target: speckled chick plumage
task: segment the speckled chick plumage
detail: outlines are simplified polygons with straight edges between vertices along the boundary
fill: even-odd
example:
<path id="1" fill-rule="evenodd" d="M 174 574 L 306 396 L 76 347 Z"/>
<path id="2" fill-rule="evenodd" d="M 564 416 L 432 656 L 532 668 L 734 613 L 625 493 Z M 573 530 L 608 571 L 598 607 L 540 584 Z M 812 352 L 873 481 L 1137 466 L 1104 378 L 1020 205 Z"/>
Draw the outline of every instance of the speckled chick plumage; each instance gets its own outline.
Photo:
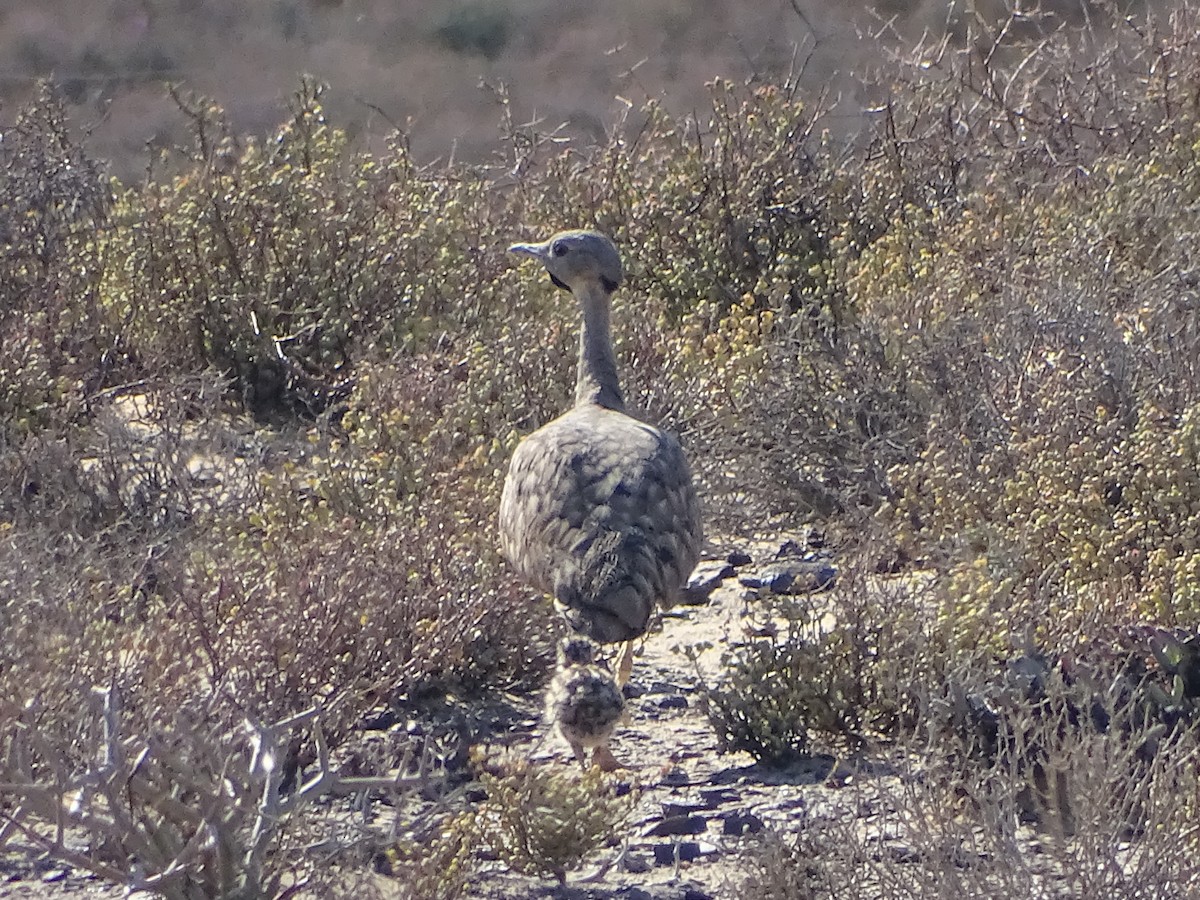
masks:
<path id="1" fill-rule="evenodd" d="M 575 407 L 527 436 L 515 451 L 504 486 L 500 512 L 501 544 L 507 558 L 526 582 L 552 596 L 574 630 L 604 644 L 632 640 L 646 633 L 656 605 L 671 606 L 698 559 L 701 540 L 700 512 L 688 462 L 675 437 L 627 414 L 619 385 L 610 329 L 611 296 L 624 277 L 619 255 L 609 238 L 594 231 L 567 231 L 539 244 L 518 244 L 509 249 L 541 261 L 556 284 L 572 291 L 583 313 Z"/>
<path id="2" fill-rule="evenodd" d="M 546 718 L 567 742 L 581 765 L 587 766 L 586 750 L 604 750 L 604 758 L 612 759 L 606 751 L 608 744 L 625 711 L 625 700 L 611 673 L 596 665 L 596 645 L 586 637 L 565 638 L 559 648 L 557 669 L 547 690 L 545 702 Z"/>

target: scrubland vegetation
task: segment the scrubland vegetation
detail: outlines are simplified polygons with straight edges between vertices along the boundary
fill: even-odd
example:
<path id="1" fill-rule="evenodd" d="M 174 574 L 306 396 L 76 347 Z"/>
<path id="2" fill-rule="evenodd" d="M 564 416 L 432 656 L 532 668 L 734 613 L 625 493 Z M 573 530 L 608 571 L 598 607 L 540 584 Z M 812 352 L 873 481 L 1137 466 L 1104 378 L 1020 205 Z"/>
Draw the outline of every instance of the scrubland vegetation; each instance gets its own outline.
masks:
<path id="1" fill-rule="evenodd" d="M 370 878 L 384 895 L 469 896 L 472 828 L 491 827 L 496 852 L 519 869 L 557 874 L 629 808 L 599 783 L 477 767 L 489 799 L 476 810 L 442 776 L 466 770 L 465 751 L 400 736 L 384 749 L 359 749 L 363 718 L 433 695 L 466 698 L 538 686 L 550 661 L 554 616 L 532 603 L 498 558 L 493 521 L 503 469 L 518 439 L 569 403 L 575 341 L 571 299 L 518 273 L 502 251 L 511 240 L 585 223 L 614 235 L 631 275 L 616 304 L 618 348 L 631 403 L 682 435 L 702 485 L 708 531 L 722 542 L 817 525 L 837 552 L 838 585 L 816 603 L 779 606 L 795 627 L 730 649 L 727 678 L 707 687 L 711 722 L 726 745 L 775 764 L 814 747 L 907 763 L 877 803 L 907 842 L 903 853 L 856 827 L 861 810 L 826 810 L 752 852 L 751 896 L 1185 897 L 1199 874 L 1196 639 L 1200 616 L 1200 54 L 1198 10 L 1184 4 L 1168 18 L 1114 20 L 1076 31 L 1017 16 L 957 46 L 925 43 L 873 78 L 879 104 L 855 141 L 832 136 L 823 100 L 792 85 L 712 85 L 711 107 L 693 122 L 650 105 L 596 146 L 565 145 L 509 121 L 505 157 L 492 166 L 421 168 L 398 136 L 383 153 L 361 151 L 323 114 L 318 86 L 302 84 L 272 140 L 240 136 L 209 101 L 176 92 L 194 143 L 161 156 L 141 183 L 114 183 L 70 134 L 54 87 L 47 87 L 0 142 L 0 846 L 18 837 L 105 878 L 181 897 L 285 896 L 306 878 L 326 894 Z M 434 810 L 387 834 L 335 827 L 312 812 L 332 797 L 372 791 L 403 799 L 444 786 Z M 560 830 L 521 815 L 531 807 L 579 812 Z M 1048 835 L 1034 864 L 1017 826 Z"/>

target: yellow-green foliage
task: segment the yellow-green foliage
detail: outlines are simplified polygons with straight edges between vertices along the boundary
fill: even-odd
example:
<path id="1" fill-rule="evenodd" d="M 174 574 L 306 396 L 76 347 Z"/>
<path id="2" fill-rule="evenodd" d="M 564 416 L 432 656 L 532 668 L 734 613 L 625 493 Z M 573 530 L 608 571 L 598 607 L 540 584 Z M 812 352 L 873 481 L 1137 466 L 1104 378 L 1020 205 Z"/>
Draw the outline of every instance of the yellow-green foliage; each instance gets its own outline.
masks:
<path id="1" fill-rule="evenodd" d="M 560 883 L 592 853 L 619 840 L 638 797 L 634 792 L 619 793 L 613 778 L 594 767 L 584 773 L 551 765 L 536 765 L 524 760 L 513 760 L 500 774 L 482 770 L 479 781 L 489 797 L 479 811 L 475 827 L 479 836 L 493 848 L 505 864 L 519 873 L 553 875 Z"/>
<path id="2" fill-rule="evenodd" d="M 393 890 L 380 890 L 381 897 L 396 896 L 405 900 L 454 900 L 465 895 L 470 877 L 476 869 L 475 850 L 479 838 L 474 815 L 466 813 L 455 816 L 446 816 L 436 824 L 436 831 L 425 835 L 422 840 L 408 839 L 400 841 L 380 854 L 379 867 L 389 878 L 388 885 Z"/>
<path id="3" fill-rule="evenodd" d="M 368 154 L 325 118 L 316 86 L 302 84 L 284 126 L 268 141 L 232 134 L 219 110 L 200 100 L 178 99 L 195 144 L 162 157 L 139 184 L 114 185 L 73 141 L 49 92 L 0 141 L 0 697 L 16 699 L 66 761 L 97 758 L 95 720 L 80 721 L 79 696 L 98 683 L 119 688 L 131 728 L 148 729 L 188 704 L 230 728 L 246 715 L 269 717 L 338 697 L 325 728 L 335 744 L 366 709 L 435 682 L 474 687 L 539 678 L 552 623 L 498 558 L 493 514 L 506 462 L 517 440 L 571 403 L 577 310 L 537 269 L 503 252 L 512 240 L 586 224 L 613 234 L 630 273 L 613 312 L 621 368 L 630 405 L 680 433 L 697 470 L 710 534 L 823 524 L 843 559 L 861 542 L 882 571 L 920 565 L 926 590 L 848 630 L 802 645 L 749 648 L 742 678 L 780 671 L 806 728 L 853 730 L 888 712 L 881 647 L 903 647 L 914 678 L 1005 649 L 1030 628 L 1049 650 L 1144 617 L 1196 627 L 1200 491 L 1196 479 L 1200 376 L 1193 218 L 1200 187 L 1194 14 L 1154 30 L 1122 29 L 1109 53 L 1061 31 L 1036 46 L 1001 46 L 987 65 L 945 49 L 870 89 L 883 96 L 855 142 L 839 141 L 819 101 L 784 87 L 716 85 L 699 127 L 651 103 L 597 147 L 564 147 L 529 128 L 513 130 L 504 166 L 419 168 L 399 137 Z M 844 661 L 862 665 L 845 683 L 834 677 Z"/>

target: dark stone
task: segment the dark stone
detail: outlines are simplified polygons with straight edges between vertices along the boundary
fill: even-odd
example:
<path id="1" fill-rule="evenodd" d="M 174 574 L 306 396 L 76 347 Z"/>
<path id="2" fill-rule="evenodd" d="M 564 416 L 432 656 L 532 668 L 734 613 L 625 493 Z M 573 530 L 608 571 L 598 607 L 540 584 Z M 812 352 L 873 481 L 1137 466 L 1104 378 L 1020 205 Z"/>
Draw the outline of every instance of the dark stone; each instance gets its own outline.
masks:
<path id="1" fill-rule="evenodd" d="M 692 803 L 664 802 L 661 804 L 662 818 L 671 818 L 681 816 L 686 816 L 710 810 L 712 807 L 704 804 Z"/>
<path id="2" fill-rule="evenodd" d="M 679 603 L 683 605 L 701 605 L 707 602 L 710 594 L 727 578 L 732 577 L 735 573 L 731 564 L 723 560 L 706 560 L 699 563 L 680 592 Z"/>
<path id="3" fill-rule="evenodd" d="M 690 784 L 690 779 L 686 772 L 679 768 L 674 768 L 664 775 L 661 782 L 664 786 L 673 787 L 683 787 Z"/>
<path id="4" fill-rule="evenodd" d="M 732 790 L 724 788 L 701 790 L 700 795 L 705 809 L 715 809 L 725 804 L 738 802 L 741 799 L 739 794 Z"/>
<path id="5" fill-rule="evenodd" d="M 641 874 L 649 871 L 652 867 L 650 860 L 642 854 L 629 851 L 623 854 L 620 864 L 622 870 L 634 874 Z M 617 896 L 621 896 L 620 891 Z"/>
<path id="6" fill-rule="evenodd" d="M 657 866 L 667 866 L 675 864 L 677 854 L 680 862 L 692 862 L 704 856 L 709 856 L 717 854 L 717 849 L 714 845 L 704 842 L 683 841 L 685 842 L 657 844 L 653 849 Z"/>
<path id="7" fill-rule="evenodd" d="M 744 551 L 740 550 L 733 550 L 727 555 L 726 560 L 731 566 L 737 567 L 747 565 L 752 562 L 752 557 Z"/>
<path id="8" fill-rule="evenodd" d="M 676 853 L 680 862 L 690 862 L 701 857 L 700 846 L 697 842 L 687 842 L 658 844 L 653 847 L 656 865 L 660 866 L 670 866 L 676 863 Z"/>
<path id="9" fill-rule="evenodd" d="M 787 539 L 780 545 L 775 554 L 776 560 L 781 559 L 801 556 L 805 550 L 795 539 Z"/>
<path id="10" fill-rule="evenodd" d="M 660 837 L 690 835 L 702 834 L 707 828 L 707 822 L 702 816 L 689 816 L 685 815 L 666 818 L 645 832 L 644 837 Z"/>
<path id="11" fill-rule="evenodd" d="M 754 571 L 745 573 L 739 576 L 739 581 L 744 587 L 770 590 L 776 594 L 792 595 L 808 593 L 830 587 L 836 578 L 837 570 L 826 560 L 786 560 L 768 565 Z"/>
<path id="12" fill-rule="evenodd" d="M 762 819 L 752 813 L 742 812 L 734 812 L 725 816 L 722 828 L 723 834 L 730 836 L 739 836 L 759 833 L 766 827 Z"/>

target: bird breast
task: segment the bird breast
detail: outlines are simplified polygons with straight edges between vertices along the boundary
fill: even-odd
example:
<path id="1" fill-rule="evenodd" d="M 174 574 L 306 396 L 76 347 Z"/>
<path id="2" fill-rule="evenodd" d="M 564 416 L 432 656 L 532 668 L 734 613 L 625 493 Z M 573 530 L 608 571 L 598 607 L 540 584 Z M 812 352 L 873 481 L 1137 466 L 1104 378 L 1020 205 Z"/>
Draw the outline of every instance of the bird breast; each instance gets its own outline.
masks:
<path id="1" fill-rule="evenodd" d="M 585 745 L 594 745 L 607 739 L 624 714 L 624 697 L 610 676 L 592 667 L 570 667 L 557 673 L 547 693 L 546 715 L 568 741 L 577 741 Z"/>
<path id="2" fill-rule="evenodd" d="M 701 537 L 699 510 L 687 461 L 677 441 L 671 435 L 617 411 L 591 405 L 579 406 L 523 439 L 514 455 L 502 495 L 500 515 L 501 542 L 506 556 L 525 580 L 555 597 L 573 628 L 603 643 L 629 640 L 645 633 L 655 602 L 670 606 L 698 558 Z"/>

